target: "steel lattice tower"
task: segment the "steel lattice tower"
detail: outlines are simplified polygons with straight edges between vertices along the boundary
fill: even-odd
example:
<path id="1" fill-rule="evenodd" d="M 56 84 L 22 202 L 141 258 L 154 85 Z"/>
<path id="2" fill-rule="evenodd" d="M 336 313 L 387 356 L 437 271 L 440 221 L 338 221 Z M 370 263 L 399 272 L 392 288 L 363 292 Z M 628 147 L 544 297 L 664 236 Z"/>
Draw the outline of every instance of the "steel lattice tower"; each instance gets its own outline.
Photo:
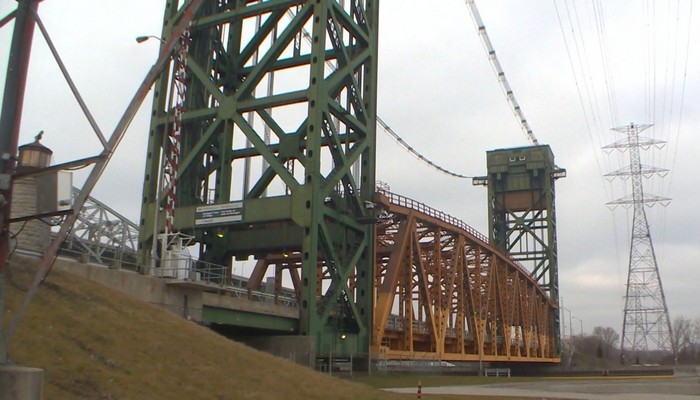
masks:
<path id="1" fill-rule="evenodd" d="M 620 205 L 633 207 L 633 220 L 628 273 L 625 300 L 621 347 L 621 361 L 624 362 L 625 349 L 635 352 L 653 350 L 671 350 L 675 357 L 675 347 L 669 315 L 644 206 L 651 206 L 658 202 L 668 203 L 671 199 L 644 193 L 642 177 L 657 174 L 664 175 L 668 170 L 642 165 L 640 158 L 640 148 L 646 149 L 652 146 L 659 146 L 665 142 L 639 136 L 641 132 L 652 125 L 637 125 L 633 124 L 612 129 L 626 135 L 627 137 L 603 148 L 610 149 L 629 150 L 630 165 L 605 175 L 611 177 L 630 177 L 632 184 L 632 194 L 608 203 L 613 206 Z"/>
<path id="2" fill-rule="evenodd" d="M 173 230 L 192 237 L 200 246 L 200 261 L 230 268 L 233 262 L 252 259 L 256 266 L 249 283 L 262 280 L 268 270 L 275 270 L 275 285 L 280 286 L 283 272 L 293 283 L 299 306 L 298 324 L 277 318 L 264 328 L 298 344 L 302 341 L 319 356 L 368 353 L 372 320 L 373 246 L 373 198 L 375 183 L 375 156 L 378 2 L 374 0 L 356 1 L 333 0 L 295 1 L 206 0 L 196 14 L 191 27 L 184 106 Z M 160 252 L 153 238 L 163 232 L 165 196 L 158 181 L 165 156 L 171 152 L 168 132 L 174 114 L 172 80 L 173 70 L 164 72 L 155 86 L 145 172 L 139 243 L 140 262 L 145 266 L 149 256 Z M 170 37 L 174 25 L 182 18 L 185 0 L 166 2 L 162 37 Z M 203 321 L 224 326 L 228 322 L 217 308 L 203 307 Z M 248 325 L 260 322 L 246 315 Z"/>
<path id="3" fill-rule="evenodd" d="M 547 293 L 553 303 L 558 304 L 559 298 L 555 195 L 555 181 L 566 176 L 566 170 L 556 166 L 551 148 L 547 144 L 517 148 L 500 149 L 487 152 L 488 176 L 473 179 L 473 185 L 486 185 L 488 190 L 489 236 L 490 243 L 524 266 Z M 559 312 L 556 308 L 554 317 L 556 329 L 552 333 L 555 348 L 560 351 Z"/>

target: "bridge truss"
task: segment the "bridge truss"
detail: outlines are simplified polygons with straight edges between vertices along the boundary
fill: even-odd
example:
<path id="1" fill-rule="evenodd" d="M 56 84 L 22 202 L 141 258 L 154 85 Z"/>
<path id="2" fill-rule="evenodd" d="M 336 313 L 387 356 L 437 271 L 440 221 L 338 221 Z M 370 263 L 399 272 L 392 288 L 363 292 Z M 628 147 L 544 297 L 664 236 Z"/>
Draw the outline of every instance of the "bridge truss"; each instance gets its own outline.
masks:
<path id="1" fill-rule="evenodd" d="M 373 229 L 368 205 L 374 193 L 378 1 L 372 0 L 268 0 L 205 0 L 191 26 L 181 138 L 174 229 L 194 238 L 200 246 L 200 256 L 204 261 L 229 266 L 234 260 L 267 259 L 273 254 L 298 253 L 301 261 L 299 281 L 301 288 L 299 335 L 307 337 L 318 354 L 366 352 L 370 342 Z M 146 267 L 158 252 L 153 238 L 162 233 L 164 194 L 160 184 L 164 156 L 170 152 L 167 135 L 173 120 L 172 70 L 156 82 L 145 173 L 139 243 L 141 262 Z M 167 1 L 162 37 L 169 37 L 173 27 L 181 17 L 184 1 Z M 316 270 L 320 264 L 333 283 L 324 287 Z M 357 276 L 355 288 L 346 286 L 349 275 Z M 346 327 L 342 343 L 337 339 L 339 325 Z"/>
<path id="2" fill-rule="evenodd" d="M 123 267 L 136 267 L 136 254 L 139 230 L 137 225 L 105 204 L 92 197 L 88 196 L 84 205 L 79 211 L 78 217 L 68 236 L 61 246 L 61 253 L 71 255 L 79 255 L 92 261 L 105 265 L 117 264 Z M 79 193 L 79 189 L 73 187 L 73 195 L 74 199 Z"/>
<path id="3" fill-rule="evenodd" d="M 379 188 L 374 197 L 378 218 L 375 227 L 374 304 L 372 330 L 372 358 L 380 360 L 412 360 L 417 359 L 459 361 L 510 362 L 560 362 L 557 347 L 557 306 L 549 297 L 546 291 L 524 267 L 490 244 L 487 238 L 460 220 L 413 200 Z M 283 284 L 291 282 L 298 301 L 303 301 L 302 286 L 300 281 L 301 259 L 299 253 L 275 253 L 258 261 L 245 287 L 251 292 L 260 291 L 268 275 L 275 288 L 270 291 L 277 303 L 284 301 L 290 292 Z M 317 269 L 320 283 L 318 296 L 322 295 L 321 287 L 328 287 L 333 279 L 320 263 Z M 350 275 L 347 282 L 349 288 L 356 288 L 355 275 Z M 342 333 L 346 327 L 339 323 L 337 330 Z"/>
<path id="4" fill-rule="evenodd" d="M 410 199 L 393 193 L 379 191 L 376 197 L 376 204 L 389 214 L 377 224 L 375 276 L 376 293 L 372 343 L 374 357 L 390 359 L 427 359 L 457 361 L 492 361 L 559 362 L 556 344 L 556 305 L 527 270 L 488 243 L 488 239 L 461 221 Z"/>

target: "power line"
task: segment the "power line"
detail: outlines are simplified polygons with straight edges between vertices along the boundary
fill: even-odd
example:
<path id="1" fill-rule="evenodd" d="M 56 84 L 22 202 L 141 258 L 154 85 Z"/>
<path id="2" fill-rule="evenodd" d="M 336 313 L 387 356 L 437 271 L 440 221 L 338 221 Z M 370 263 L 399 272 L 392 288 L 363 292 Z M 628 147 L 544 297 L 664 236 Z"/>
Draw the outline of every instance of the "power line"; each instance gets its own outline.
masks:
<path id="1" fill-rule="evenodd" d="M 675 169 L 675 164 L 677 157 L 679 147 L 679 143 L 684 104 L 688 67 L 688 61 L 689 57 L 692 28 L 692 13 L 693 9 L 691 0 L 688 15 L 688 34 L 686 44 L 686 50 L 685 59 L 681 92 L 679 110 L 677 132 L 676 130 L 675 148 L 673 154 L 671 165 L 671 170 Z M 669 192 L 672 181 L 672 174 L 669 178 Z"/>
<path id="2" fill-rule="evenodd" d="M 578 97 L 585 123 L 587 132 L 591 143 L 594 149 L 594 156 L 600 175 L 602 175 L 603 171 L 597 151 L 599 147 L 594 139 L 593 134 L 594 128 L 598 133 L 596 119 L 593 115 L 589 117 L 589 112 L 586 106 L 581 88 L 581 83 L 574 64 L 574 58 L 567 39 L 559 8 L 557 4 L 557 0 L 553 0 L 553 3 L 557 17 L 564 44 L 568 58 Z M 604 188 L 606 191 L 606 195 L 610 198 L 611 194 L 607 192 L 608 187 L 604 184 Z M 585 80 L 585 77 L 582 72 L 581 80 Z M 591 121 L 593 121 L 595 126 L 591 127 Z M 591 113 L 594 111 L 591 108 Z"/>
<path id="3" fill-rule="evenodd" d="M 593 9 L 599 48 L 600 53 L 603 66 L 603 72 L 607 94 L 608 105 L 610 112 L 610 118 L 613 126 L 617 126 L 619 118 L 617 108 L 616 94 L 614 82 L 614 75 L 612 71 L 606 36 L 605 21 L 602 3 L 598 0 L 593 2 Z"/>

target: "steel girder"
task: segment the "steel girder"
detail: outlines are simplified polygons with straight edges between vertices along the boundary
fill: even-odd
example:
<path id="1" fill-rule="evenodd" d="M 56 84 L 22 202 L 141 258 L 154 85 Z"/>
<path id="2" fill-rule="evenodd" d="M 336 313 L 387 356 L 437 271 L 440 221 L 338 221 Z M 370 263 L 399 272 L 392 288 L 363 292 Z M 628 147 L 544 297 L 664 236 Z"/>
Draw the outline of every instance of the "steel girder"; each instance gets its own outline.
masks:
<path id="1" fill-rule="evenodd" d="M 473 361 L 557 362 L 555 304 L 530 273 L 488 243 L 487 239 L 462 222 L 415 201 L 389 192 L 378 192 L 375 203 L 389 214 L 377 226 L 375 277 L 375 308 L 372 341 L 373 358 L 382 359 L 420 359 Z"/>
<path id="2" fill-rule="evenodd" d="M 175 229 L 194 236 L 200 245 L 200 259 L 223 265 L 252 256 L 263 262 L 276 254 L 295 254 L 299 256 L 300 333 L 314 341 L 318 354 L 368 352 L 372 307 L 373 228 L 371 206 L 375 176 L 375 143 L 378 1 L 288 0 L 252 1 L 239 0 L 205 1 L 192 25 L 187 70 L 187 92 L 183 120 L 175 220 Z M 163 75 L 156 85 L 144 183 L 139 249 L 143 266 L 150 265 L 154 235 L 162 231 L 163 194 L 159 184 L 163 154 L 168 154 L 167 132 L 172 115 L 170 92 L 172 71 Z M 197 208 L 208 205 L 231 207 L 236 216 L 216 222 L 197 220 Z M 163 36 L 167 37 L 180 12 L 179 1 L 169 1 L 166 5 Z M 323 285 L 321 276 L 330 276 L 330 284 Z M 357 276 L 351 288 L 349 276 Z"/>
<path id="3" fill-rule="evenodd" d="M 105 264 L 116 262 L 123 262 L 127 264 L 135 264 L 137 244 L 139 232 L 137 225 L 108 206 L 92 197 L 88 197 L 84 205 L 79 211 L 79 215 L 67 238 L 62 245 L 62 248 L 73 252 L 88 254 L 91 259 L 98 263 Z M 77 197 L 80 191 L 78 188 L 73 188 L 73 198 Z"/>

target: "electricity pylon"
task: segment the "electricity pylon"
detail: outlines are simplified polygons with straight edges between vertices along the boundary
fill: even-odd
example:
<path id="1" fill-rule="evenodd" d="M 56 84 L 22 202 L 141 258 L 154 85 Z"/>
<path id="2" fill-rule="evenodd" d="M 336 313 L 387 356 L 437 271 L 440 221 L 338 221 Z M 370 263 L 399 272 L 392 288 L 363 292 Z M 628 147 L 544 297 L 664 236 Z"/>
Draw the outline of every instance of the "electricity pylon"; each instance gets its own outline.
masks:
<path id="1" fill-rule="evenodd" d="M 657 350 L 672 351 L 675 360 L 676 352 L 668 310 L 644 206 L 651 206 L 658 202 L 666 206 L 671 199 L 644 193 L 642 177 L 657 174 L 663 176 L 668 170 L 640 164 L 640 148 L 647 149 L 653 146 L 661 146 L 664 142 L 639 136 L 639 134 L 652 125 L 636 125 L 632 123 L 626 126 L 612 129 L 626 135 L 626 138 L 604 147 L 604 149 L 629 150 L 630 161 L 629 165 L 606 175 L 610 177 L 630 177 L 632 184 L 632 194 L 608 203 L 612 206 L 621 205 L 633 207 L 633 222 L 625 300 L 621 347 L 621 362 L 624 362 L 625 349 L 635 353 L 642 351 Z"/>

